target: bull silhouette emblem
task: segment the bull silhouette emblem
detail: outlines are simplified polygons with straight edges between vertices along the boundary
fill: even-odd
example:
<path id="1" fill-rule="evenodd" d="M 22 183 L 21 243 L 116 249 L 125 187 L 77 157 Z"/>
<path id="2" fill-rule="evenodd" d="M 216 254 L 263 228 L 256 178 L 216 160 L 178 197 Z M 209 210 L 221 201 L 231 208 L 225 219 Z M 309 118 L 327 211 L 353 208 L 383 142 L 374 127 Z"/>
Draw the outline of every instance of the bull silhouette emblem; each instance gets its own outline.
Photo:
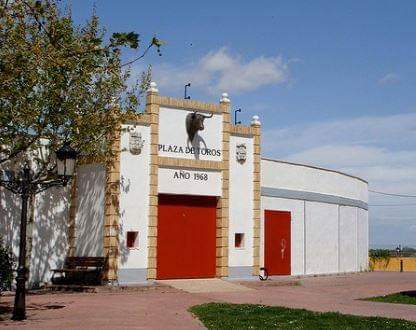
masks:
<path id="1" fill-rule="evenodd" d="M 212 113 L 208 116 L 202 114 L 195 111 L 196 112 L 190 113 L 188 114 L 186 118 L 186 128 L 189 139 L 192 142 L 196 134 L 199 130 L 204 130 L 204 120 L 207 118 L 211 118 L 213 117 L 213 113 Z"/>

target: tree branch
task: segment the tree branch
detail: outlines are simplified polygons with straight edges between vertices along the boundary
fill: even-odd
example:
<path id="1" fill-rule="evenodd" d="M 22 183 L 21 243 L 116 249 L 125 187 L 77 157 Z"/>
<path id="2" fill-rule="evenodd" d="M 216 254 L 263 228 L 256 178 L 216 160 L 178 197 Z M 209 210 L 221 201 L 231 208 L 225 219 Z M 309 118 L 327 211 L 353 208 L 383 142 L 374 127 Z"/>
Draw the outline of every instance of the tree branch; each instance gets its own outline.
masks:
<path id="1" fill-rule="evenodd" d="M 39 20 L 36 12 L 33 8 L 27 1 L 23 1 L 24 5 L 30 9 L 32 15 L 38 24 L 45 32 L 48 36 L 50 40 L 52 45 L 53 45 L 52 35 L 50 33 L 43 23 Z"/>
<path id="2" fill-rule="evenodd" d="M 127 66 L 132 64 L 137 61 L 143 58 L 149 50 L 154 44 L 152 43 L 150 43 L 146 49 L 143 53 L 143 54 L 138 57 L 123 64 L 121 64 L 121 67 Z"/>

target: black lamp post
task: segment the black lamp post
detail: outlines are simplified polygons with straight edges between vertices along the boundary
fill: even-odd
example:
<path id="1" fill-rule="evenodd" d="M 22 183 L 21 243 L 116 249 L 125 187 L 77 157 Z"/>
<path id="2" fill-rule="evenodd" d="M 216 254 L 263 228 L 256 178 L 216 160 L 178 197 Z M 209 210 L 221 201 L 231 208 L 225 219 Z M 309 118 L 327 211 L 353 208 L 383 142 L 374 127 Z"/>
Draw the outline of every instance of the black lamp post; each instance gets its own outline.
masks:
<path id="1" fill-rule="evenodd" d="M 184 88 L 184 99 L 188 99 L 192 98 L 188 95 L 187 91 L 189 86 L 190 87 L 191 87 L 191 83 L 189 83 L 185 85 Z"/>
<path id="2" fill-rule="evenodd" d="M 237 121 L 237 113 L 242 111 L 240 107 L 239 109 L 235 110 L 234 113 L 234 125 L 238 125 L 241 124 L 241 121 Z"/>
<path id="3" fill-rule="evenodd" d="M 42 181 L 35 179 L 32 171 L 26 162 L 19 176 L 15 176 L 13 172 L 8 172 L 5 179 L 0 179 L 0 185 L 4 187 L 12 192 L 21 196 L 22 206 L 21 215 L 20 232 L 19 255 L 16 282 L 16 289 L 14 307 L 12 320 L 22 320 L 26 318 L 26 310 L 25 306 L 27 270 L 26 265 L 26 239 L 27 217 L 27 207 L 29 197 L 38 193 L 44 191 L 53 186 L 66 186 L 74 174 L 75 164 L 77 153 L 68 143 L 65 143 L 56 153 L 56 165 L 58 178 L 54 180 Z"/>

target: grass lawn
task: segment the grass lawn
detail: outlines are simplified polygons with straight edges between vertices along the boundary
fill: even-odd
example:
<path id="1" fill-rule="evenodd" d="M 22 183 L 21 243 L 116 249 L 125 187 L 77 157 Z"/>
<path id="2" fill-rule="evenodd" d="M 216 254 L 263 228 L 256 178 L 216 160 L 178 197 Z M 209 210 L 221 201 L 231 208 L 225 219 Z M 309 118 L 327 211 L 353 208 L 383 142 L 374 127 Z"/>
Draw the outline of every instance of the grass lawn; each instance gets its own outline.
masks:
<path id="1" fill-rule="evenodd" d="M 375 297 L 374 297 L 363 299 L 364 300 L 379 302 L 392 303 L 409 304 L 416 305 L 416 298 L 414 295 L 413 297 L 402 293 L 396 293 L 388 295 Z"/>
<path id="2" fill-rule="evenodd" d="M 338 313 L 321 313 L 309 311 L 302 309 L 292 309 L 281 307 L 272 307 L 260 305 L 238 304 L 228 304 L 210 303 L 191 307 L 190 312 L 197 316 L 208 329 L 315 329 L 416 329 L 416 322 L 378 317 L 364 317 L 340 314 Z"/>

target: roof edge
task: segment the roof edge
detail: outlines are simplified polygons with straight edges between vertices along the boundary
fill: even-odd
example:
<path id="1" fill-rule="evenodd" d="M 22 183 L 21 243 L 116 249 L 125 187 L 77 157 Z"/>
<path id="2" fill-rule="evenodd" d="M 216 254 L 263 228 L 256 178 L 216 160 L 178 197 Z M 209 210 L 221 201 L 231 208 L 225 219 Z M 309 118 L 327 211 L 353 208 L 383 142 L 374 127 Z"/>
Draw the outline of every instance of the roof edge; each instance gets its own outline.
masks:
<path id="1" fill-rule="evenodd" d="M 356 179 L 365 183 L 368 185 L 368 181 L 365 180 L 361 178 L 350 174 L 335 170 L 316 166 L 312 165 L 297 163 L 269 158 L 265 157 L 261 157 L 261 160 L 271 161 L 274 162 L 292 165 L 301 166 L 314 169 L 321 170 L 325 171 L 339 174 Z"/>

